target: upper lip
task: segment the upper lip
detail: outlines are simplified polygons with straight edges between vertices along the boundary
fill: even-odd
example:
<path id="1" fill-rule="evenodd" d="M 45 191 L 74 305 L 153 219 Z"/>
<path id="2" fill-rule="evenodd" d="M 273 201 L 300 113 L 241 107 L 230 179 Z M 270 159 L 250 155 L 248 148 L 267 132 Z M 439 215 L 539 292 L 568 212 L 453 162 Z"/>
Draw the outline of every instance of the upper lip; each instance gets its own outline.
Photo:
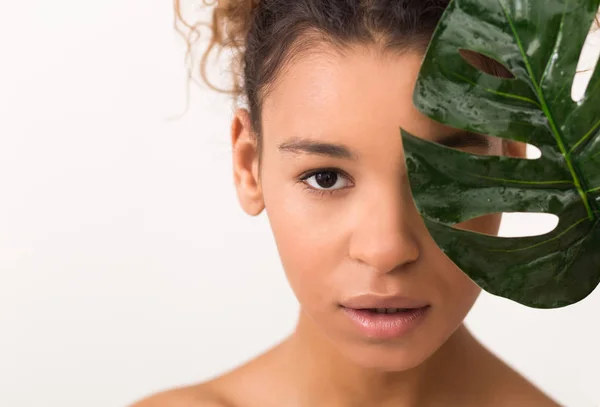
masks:
<path id="1" fill-rule="evenodd" d="M 371 294 L 364 294 L 345 299 L 341 304 L 344 308 L 361 309 L 390 308 L 398 308 L 409 309 L 422 308 L 430 304 L 426 301 L 404 297 L 399 295 L 386 296 Z"/>

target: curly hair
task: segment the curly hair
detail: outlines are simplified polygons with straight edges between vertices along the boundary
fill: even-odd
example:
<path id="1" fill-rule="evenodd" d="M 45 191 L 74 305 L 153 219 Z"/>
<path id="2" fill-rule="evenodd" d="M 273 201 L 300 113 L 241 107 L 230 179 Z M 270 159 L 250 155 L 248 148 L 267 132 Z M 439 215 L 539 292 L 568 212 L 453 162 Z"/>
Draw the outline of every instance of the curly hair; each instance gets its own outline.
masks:
<path id="1" fill-rule="evenodd" d="M 199 21 L 192 23 L 188 22 L 183 14 L 181 0 L 173 0 L 175 16 L 175 28 L 186 40 L 187 47 L 186 58 L 190 61 L 192 51 L 195 44 L 200 38 L 200 28 L 207 27 L 210 31 L 209 41 L 200 61 L 199 72 L 205 84 L 214 90 L 232 94 L 237 97 L 243 94 L 239 77 L 241 73 L 246 37 L 250 27 L 253 9 L 258 5 L 259 0 L 239 0 L 235 1 L 227 0 L 217 1 L 201 0 L 203 7 L 212 7 L 212 14 L 210 23 Z M 232 62 L 234 75 L 232 88 L 228 89 L 217 88 L 208 78 L 206 70 L 208 59 L 212 51 L 218 50 L 219 54 L 226 48 L 233 49 L 235 58 Z"/>
<path id="2" fill-rule="evenodd" d="M 180 0 L 174 0 L 176 26 L 187 40 L 189 56 L 195 41 L 199 38 L 201 26 L 207 26 L 210 31 L 210 40 L 200 60 L 200 74 L 205 83 L 215 90 L 231 93 L 236 101 L 244 97 L 249 110 L 253 129 L 258 137 L 260 133 L 261 103 L 284 66 L 294 58 L 324 42 L 337 47 L 356 45 L 377 44 L 382 50 L 403 51 L 408 49 L 425 51 L 431 36 L 450 0 L 214 0 L 210 2 L 201 0 L 203 5 L 212 7 L 212 20 L 209 24 L 201 23 L 190 24 L 183 18 Z M 234 83 L 230 89 L 219 89 L 208 80 L 206 68 L 209 55 L 216 48 L 220 52 L 227 48 L 233 50 L 232 70 Z M 461 54 L 467 62 L 490 74 L 507 78 L 512 77 L 511 72 L 494 60 L 474 52 L 461 50 Z"/>
<path id="3" fill-rule="evenodd" d="M 385 50 L 425 49 L 442 14 L 450 0 L 228 0 L 202 1 L 203 5 L 212 7 L 212 21 L 208 24 L 202 22 L 191 24 L 183 17 L 181 0 L 174 0 L 176 26 L 187 40 L 189 56 L 203 26 L 210 28 L 210 40 L 200 60 L 200 74 L 205 83 L 213 89 L 232 94 L 237 101 L 242 96 L 247 103 L 253 128 L 256 133 L 260 133 L 260 121 L 261 103 L 280 71 L 290 60 L 318 43 L 326 42 L 334 46 L 342 46 L 350 44 L 378 44 Z M 221 51 L 228 49 L 233 51 L 232 70 L 234 83 L 230 89 L 220 89 L 210 82 L 207 76 L 207 60 L 214 49 Z"/>

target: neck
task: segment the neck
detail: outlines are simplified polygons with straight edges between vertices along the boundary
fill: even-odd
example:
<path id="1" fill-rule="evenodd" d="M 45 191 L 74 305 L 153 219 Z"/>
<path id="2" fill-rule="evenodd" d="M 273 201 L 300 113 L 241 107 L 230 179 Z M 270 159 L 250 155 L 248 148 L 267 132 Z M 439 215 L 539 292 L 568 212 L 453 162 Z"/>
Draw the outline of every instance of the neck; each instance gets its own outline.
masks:
<path id="1" fill-rule="evenodd" d="M 463 325 L 428 359 L 417 367 L 405 371 L 397 372 L 382 371 L 358 366 L 342 355 L 336 347 L 302 311 L 295 331 L 288 342 L 289 361 L 294 364 L 294 380 L 299 386 L 299 391 L 306 405 L 323 405 L 345 407 L 363 406 L 367 405 L 382 407 L 386 406 L 403 407 L 424 406 L 443 399 L 450 393 L 455 393 L 469 382 L 466 376 L 478 358 L 477 354 L 482 348 Z"/>

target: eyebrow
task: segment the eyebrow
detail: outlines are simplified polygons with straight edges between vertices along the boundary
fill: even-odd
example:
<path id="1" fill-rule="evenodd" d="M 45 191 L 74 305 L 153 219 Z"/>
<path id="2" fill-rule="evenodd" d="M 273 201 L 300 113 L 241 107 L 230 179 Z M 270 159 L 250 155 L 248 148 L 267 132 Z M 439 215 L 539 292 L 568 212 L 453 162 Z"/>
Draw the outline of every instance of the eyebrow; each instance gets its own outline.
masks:
<path id="1" fill-rule="evenodd" d="M 281 143 L 278 147 L 280 151 L 296 154 L 301 154 L 301 153 L 326 156 L 339 159 L 357 160 L 357 155 L 344 145 L 340 144 L 321 142 L 304 138 L 294 138 L 285 142 Z M 462 131 L 436 140 L 436 142 L 449 147 L 479 147 L 490 148 L 490 142 L 486 135 L 469 131 Z"/>
<path id="2" fill-rule="evenodd" d="M 279 145 L 279 150 L 283 152 L 289 152 L 295 154 L 305 153 L 309 154 L 326 156 L 334 158 L 356 160 L 358 156 L 352 152 L 349 148 L 341 144 L 339 144 L 320 142 L 303 138 L 294 138 L 294 139 L 284 142 Z"/>
<path id="3" fill-rule="evenodd" d="M 452 134 L 448 136 L 437 139 L 436 142 L 449 147 L 483 147 L 488 148 L 491 146 L 490 141 L 487 136 L 482 134 L 469 131 L 460 131 L 460 132 Z"/>

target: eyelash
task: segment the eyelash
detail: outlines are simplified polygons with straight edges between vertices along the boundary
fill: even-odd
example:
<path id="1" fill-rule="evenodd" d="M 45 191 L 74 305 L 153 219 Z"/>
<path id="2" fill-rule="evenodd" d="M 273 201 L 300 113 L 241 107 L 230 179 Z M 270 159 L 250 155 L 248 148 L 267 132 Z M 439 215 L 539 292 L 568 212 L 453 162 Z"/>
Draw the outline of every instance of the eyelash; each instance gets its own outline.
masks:
<path id="1" fill-rule="evenodd" d="M 321 197 L 327 194 L 332 195 L 338 192 L 342 192 L 346 189 L 349 187 L 331 190 L 321 189 L 317 189 L 312 187 L 306 183 L 307 179 L 315 175 L 326 172 L 331 172 L 336 174 L 345 178 L 351 183 L 350 177 L 340 170 L 335 168 L 321 168 L 319 169 L 312 170 L 304 174 L 299 177 L 298 182 L 302 183 L 305 190 L 310 193 L 316 194 Z"/>

